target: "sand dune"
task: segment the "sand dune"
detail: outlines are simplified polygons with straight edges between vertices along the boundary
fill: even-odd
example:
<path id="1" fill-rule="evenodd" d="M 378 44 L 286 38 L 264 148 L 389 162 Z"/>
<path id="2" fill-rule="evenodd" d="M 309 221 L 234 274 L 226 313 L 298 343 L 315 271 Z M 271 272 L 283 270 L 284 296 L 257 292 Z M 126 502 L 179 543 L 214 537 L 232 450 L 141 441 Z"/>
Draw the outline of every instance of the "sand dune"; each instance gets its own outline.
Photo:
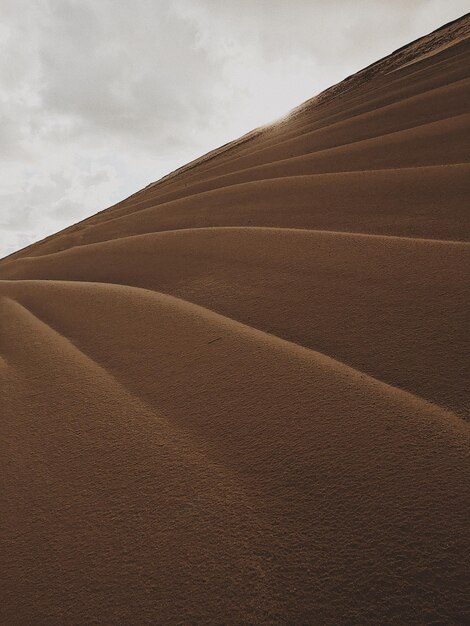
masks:
<path id="1" fill-rule="evenodd" d="M 469 18 L 463 18 L 402 49 L 307 102 L 281 122 L 256 131 L 193 162 L 111 208 L 0 261 L 0 378 L 2 390 L 2 597 L 0 621 L 6 624 L 259 624 L 464 624 L 470 617 L 466 577 L 470 553 L 470 436 L 468 425 L 469 346 L 467 329 L 470 257 L 468 203 Z"/>

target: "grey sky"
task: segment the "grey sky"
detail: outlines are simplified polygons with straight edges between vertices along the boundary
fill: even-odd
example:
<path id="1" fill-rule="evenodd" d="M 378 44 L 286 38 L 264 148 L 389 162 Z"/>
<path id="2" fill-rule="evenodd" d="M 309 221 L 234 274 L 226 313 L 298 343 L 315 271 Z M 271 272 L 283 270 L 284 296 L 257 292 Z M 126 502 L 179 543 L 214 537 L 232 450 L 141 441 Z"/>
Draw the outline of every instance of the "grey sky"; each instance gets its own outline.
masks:
<path id="1" fill-rule="evenodd" d="M 0 0 L 0 257 L 109 206 L 188 161 L 260 125 L 271 122 L 316 93 L 410 41 L 467 12 L 467 0 L 8 0 Z"/>

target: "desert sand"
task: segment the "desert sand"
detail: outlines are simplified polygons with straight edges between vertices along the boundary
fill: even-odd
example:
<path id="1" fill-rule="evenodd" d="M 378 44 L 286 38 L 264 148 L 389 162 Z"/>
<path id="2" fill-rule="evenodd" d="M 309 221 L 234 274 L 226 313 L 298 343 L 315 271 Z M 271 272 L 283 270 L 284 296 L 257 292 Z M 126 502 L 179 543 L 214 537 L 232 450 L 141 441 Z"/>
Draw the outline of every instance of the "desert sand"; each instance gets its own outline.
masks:
<path id="1" fill-rule="evenodd" d="M 280 122 L 259 129 L 183 167 L 105 211 L 0 261 L 1 501 L 1 583 L 0 622 L 7 625 L 110 624 L 469 624 L 470 478 L 468 305 L 470 256 L 469 175 L 469 106 L 470 18 L 466 16 L 397 51 L 300 106 Z"/>

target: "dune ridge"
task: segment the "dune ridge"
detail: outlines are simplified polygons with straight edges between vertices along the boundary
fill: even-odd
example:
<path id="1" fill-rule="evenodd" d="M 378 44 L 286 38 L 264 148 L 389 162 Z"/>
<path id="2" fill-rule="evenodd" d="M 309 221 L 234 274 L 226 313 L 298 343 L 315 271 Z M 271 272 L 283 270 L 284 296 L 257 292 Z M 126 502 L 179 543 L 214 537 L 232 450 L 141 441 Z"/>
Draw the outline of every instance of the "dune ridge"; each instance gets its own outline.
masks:
<path id="1" fill-rule="evenodd" d="M 300 106 L 278 123 L 258 129 L 190 163 L 108 209 L 0 261 L 1 500 L 2 624 L 243 624 L 463 624 L 469 621 L 470 470 L 468 309 L 470 253 L 468 175 L 470 18 L 466 16 L 400 49 Z"/>

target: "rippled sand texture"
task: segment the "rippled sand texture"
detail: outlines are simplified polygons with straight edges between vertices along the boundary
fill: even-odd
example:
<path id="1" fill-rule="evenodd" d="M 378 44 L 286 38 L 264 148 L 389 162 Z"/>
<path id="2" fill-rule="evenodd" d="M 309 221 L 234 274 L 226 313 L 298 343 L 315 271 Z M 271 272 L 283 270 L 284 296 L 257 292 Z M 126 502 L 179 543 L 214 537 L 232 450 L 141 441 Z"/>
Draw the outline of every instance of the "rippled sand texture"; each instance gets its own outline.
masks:
<path id="1" fill-rule="evenodd" d="M 468 624 L 469 502 L 468 358 L 469 176 L 469 18 L 463 18 L 398 51 L 302 105 L 281 122 L 260 129 L 197 160 L 102 213 L 0 261 L 1 501 L 2 624 Z"/>

